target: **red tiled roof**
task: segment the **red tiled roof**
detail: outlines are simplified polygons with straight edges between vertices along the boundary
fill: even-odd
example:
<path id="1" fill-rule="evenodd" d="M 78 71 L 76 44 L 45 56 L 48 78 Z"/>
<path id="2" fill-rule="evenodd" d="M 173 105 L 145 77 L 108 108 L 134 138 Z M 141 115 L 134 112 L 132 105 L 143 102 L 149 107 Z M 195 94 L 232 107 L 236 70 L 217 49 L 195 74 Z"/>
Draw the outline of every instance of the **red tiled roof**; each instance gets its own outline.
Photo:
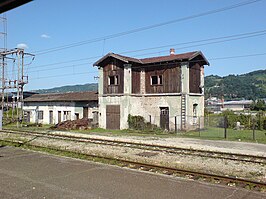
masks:
<path id="1" fill-rule="evenodd" d="M 63 93 L 59 93 L 41 94 L 35 94 L 29 97 L 24 100 L 26 102 L 49 102 L 58 101 L 56 102 L 63 101 L 97 101 L 98 99 L 98 93 L 94 91 L 89 91 L 87 92 L 79 92 Z"/>
<path id="2" fill-rule="evenodd" d="M 146 58 L 140 59 L 143 64 L 152 63 L 162 62 L 176 60 L 190 59 L 191 58 L 198 52 L 196 51 L 194 52 L 190 52 L 181 54 L 177 54 L 165 56 L 156 57 Z"/>
<path id="3" fill-rule="evenodd" d="M 205 62 L 206 65 L 209 65 L 209 63 L 202 53 L 199 51 L 195 51 L 193 52 L 189 52 L 181 54 L 176 54 L 165 56 L 156 57 L 146 58 L 139 59 L 125 56 L 117 54 L 111 53 L 109 53 L 103 57 L 93 64 L 95 66 L 101 66 L 101 63 L 106 59 L 109 57 L 113 57 L 127 63 L 132 62 L 141 64 L 145 64 L 163 62 L 172 61 L 176 60 L 180 61 L 185 60 L 190 60 L 194 58 L 199 55 L 202 57 L 202 61 Z"/>

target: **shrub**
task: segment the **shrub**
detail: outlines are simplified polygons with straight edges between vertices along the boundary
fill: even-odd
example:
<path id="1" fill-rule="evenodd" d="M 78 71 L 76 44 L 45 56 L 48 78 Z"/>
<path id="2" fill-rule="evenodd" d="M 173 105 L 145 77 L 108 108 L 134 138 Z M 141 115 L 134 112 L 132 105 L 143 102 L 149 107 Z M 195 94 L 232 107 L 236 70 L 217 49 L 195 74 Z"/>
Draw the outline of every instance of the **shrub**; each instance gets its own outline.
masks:
<path id="1" fill-rule="evenodd" d="M 130 129 L 141 130 L 143 130 L 146 126 L 146 124 L 144 118 L 141 116 L 133 116 L 129 114 L 128 117 L 128 125 Z"/>

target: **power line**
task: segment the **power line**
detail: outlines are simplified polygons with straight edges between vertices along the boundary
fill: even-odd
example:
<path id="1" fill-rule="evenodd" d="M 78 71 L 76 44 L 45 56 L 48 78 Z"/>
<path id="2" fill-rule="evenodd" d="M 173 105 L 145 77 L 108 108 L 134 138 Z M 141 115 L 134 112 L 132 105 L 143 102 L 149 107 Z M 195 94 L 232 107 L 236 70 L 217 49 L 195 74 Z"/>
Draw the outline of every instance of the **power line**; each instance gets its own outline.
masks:
<path id="1" fill-rule="evenodd" d="M 189 48 L 201 46 L 204 46 L 212 44 L 224 43 L 225 42 L 233 41 L 247 38 L 259 36 L 266 35 L 266 32 L 264 33 L 253 35 L 247 36 L 235 38 L 219 41 L 209 42 L 201 44 L 197 44 L 183 47 L 177 48 L 174 49 L 177 50 Z M 134 55 L 136 56 L 140 56 L 153 54 L 165 52 L 166 51 L 159 51 L 155 52 L 147 53 L 139 55 Z"/>
<path id="2" fill-rule="evenodd" d="M 79 75 L 90 74 L 94 74 L 98 73 L 98 71 L 96 72 L 86 72 L 72 73 L 65 74 L 59 75 L 45 76 L 43 76 L 36 78 L 31 79 L 31 80 L 40 79 L 55 78 L 68 76 Z"/>
<path id="3" fill-rule="evenodd" d="M 252 32 L 244 33 L 243 33 L 225 36 L 220 37 L 216 37 L 207 39 L 196 40 L 192 41 L 166 45 L 148 48 L 134 50 L 121 52 L 117 53 L 119 54 L 128 54 L 138 52 L 146 51 L 150 50 L 163 48 L 176 46 L 189 44 L 205 42 L 206 41 L 212 41 L 224 39 L 227 39 L 227 40 L 212 42 L 200 44 L 178 48 L 178 49 L 189 48 L 193 47 L 206 45 L 225 42 L 231 41 L 248 38 L 252 37 L 261 36 L 266 34 L 266 29 L 262 30 Z M 101 58 L 102 56 L 98 55 L 100 56 L 95 56 L 84 58 L 71 60 L 67 61 L 59 62 L 48 64 L 36 66 L 33 67 L 35 68 L 39 68 L 48 66 L 57 65 L 65 63 L 75 62 L 84 60 L 88 60 L 92 59 Z M 141 56 L 146 55 L 160 53 L 166 51 L 162 51 L 158 52 L 155 52 L 138 55 L 136 56 Z M 228 38 L 233 38 L 231 39 Z"/>
<path id="4" fill-rule="evenodd" d="M 217 57 L 207 59 L 209 60 L 222 60 L 222 59 L 224 60 L 240 58 L 246 57 L 250 57 L 261 56 L 266 55 L 266 51 L 265 53 L 248 54 L 242 55 L 231 56 L 223 57 Z M 71 73 L 58 75 L 46 76 L 39 77 L 31 79 L 31 80 L 40 79 L 54 78 L 59 77 L 75 75 L 88 74 L 94 74 L 98 73 L 98 71 L 96 72 L 86 72 L 74 73 L 76 72 Z M 206 61 L 202 59 L 202 60 L 189 61 L 187 62 L 191 63 L 202 61 Z M 92 61 L 91 63 L 87 63 L 89 64 L 93 63 Z M 154 66 L 153 64 L 152 66 Z"/>
<path id="5" fill-rule="evenodd" d="M 172 44 L 160 46 L 148 48 L 146 48 L 138 50 L 134 50 L 122 52 L 123 53 L 132 53 L 144 51 L 150 50 L 163 48 L 176 46 L 183 45 L 191 44 L 195 43 L 199 43 L 203 42 L 217 40 L 233 38 L 230 40 L 228 40 L 216 41 L 219 42 L 219 43 L 229 41 L 241 39 L 258 36 L 265 35 L 266 33 L 266 29 L 263 30 L 252 32 L 237 34 L 227 36 L 217 37 L 207 39 L 197 40 L 187 42 Z M 195 46 L 205 45 L 207 44 L 199 44 Z M 213 44 L 211 43 L 206 43 L 209 44 Z M 193 46 L 188 46 L 191 47 L 195 47 Z M 188 47 L 183 47 L 186 48 Z M 180 49 L 182 49 L 181 47 Z"/>
<path id="6" fill-rule="evenodd" d="M 37 55 L 41 55 L 49 53 L 79 46 L 84 45 L 89 43 L 93 43 L 114 38 L 119 37 L 130 34 L 156 28 L 159 27 L 175 23 L 192 19 L 210 15 L 213 14 L 229 10 L 256 3 L 263 0 L 250 0 L 243 2 L 224 7 L 222 8 L 216 9 L 209 11 L 185 17 L 172 20 L 160 23 L 147 26 L 134 29 L 122 32 L 109 35 L 93 39 L 87 40 L 82 41 L 56 47 L 37 51 L 33 52 Z"/>
<path id="7" fill-rule="evenodd" d="M 207 59 L 210 60 L 216 60 L 231 59 L 241 58 L 245 57 L 243 58 L 249 57 L 253 57 L 266 55 L 266 51 L 265 53 L 249 54 L 243 55 L 232 56 L 224 57 L 219 57 Z"/>
<path id="8" fill-rule="evenodd" d="M 46 71 L 55 70 L 65 68 L 72 68 L 83 65 L 88 65 L 93 63 L 95 62 L 92 62 L 88 63 L 84 63 L 78 64 L 72 65 L 74 64 L 70 65 L 64 66 L 54 68 L 37 70 L 30 71 L 29 73 L 37 72 Z"/>

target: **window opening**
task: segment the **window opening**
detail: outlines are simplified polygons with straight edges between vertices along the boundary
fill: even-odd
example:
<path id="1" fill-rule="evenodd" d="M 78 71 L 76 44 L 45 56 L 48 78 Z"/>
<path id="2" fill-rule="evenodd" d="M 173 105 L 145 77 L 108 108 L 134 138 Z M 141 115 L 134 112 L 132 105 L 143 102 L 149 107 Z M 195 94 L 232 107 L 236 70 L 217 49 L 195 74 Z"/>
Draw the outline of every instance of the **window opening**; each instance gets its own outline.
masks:
<path id="1" fill-rule="evenodd" d="M 198 104 L 193 104 L 193 117 L 197 117 L 197 110 Z"/>
<path id="2" fill-rule="evenodd" d="M 114 75 L 116 76 L 109 76 L 109 85 L 118 85 L 118 75 Z"/>
<path id="3" fill-rule="evenodd" d="M 163 80 L 162 75 L 159 75 L 155 76 L 151 76 L 151 85 L 162 85 Z"/>

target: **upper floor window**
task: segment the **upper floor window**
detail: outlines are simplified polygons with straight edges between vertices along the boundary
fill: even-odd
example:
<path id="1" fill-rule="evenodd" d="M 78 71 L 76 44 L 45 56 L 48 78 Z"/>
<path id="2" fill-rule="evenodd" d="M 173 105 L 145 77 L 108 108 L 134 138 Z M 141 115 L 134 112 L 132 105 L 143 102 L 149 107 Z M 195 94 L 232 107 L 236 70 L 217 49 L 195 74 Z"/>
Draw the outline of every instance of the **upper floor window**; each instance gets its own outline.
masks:
<path id="1" fill-rule="evenodd" d="M 109 76 L 108 81 L 108 85 L 118 85 L 119 83 L 118 79 L 118 75 L 114 75 L 116 76 Z"/>
<path id="2" fill-rule="evenodd" d="M 163 79 L 162 75 L 159 75 L 155 76 L 151 76 L 151 85 L 162 85 Z"/>

